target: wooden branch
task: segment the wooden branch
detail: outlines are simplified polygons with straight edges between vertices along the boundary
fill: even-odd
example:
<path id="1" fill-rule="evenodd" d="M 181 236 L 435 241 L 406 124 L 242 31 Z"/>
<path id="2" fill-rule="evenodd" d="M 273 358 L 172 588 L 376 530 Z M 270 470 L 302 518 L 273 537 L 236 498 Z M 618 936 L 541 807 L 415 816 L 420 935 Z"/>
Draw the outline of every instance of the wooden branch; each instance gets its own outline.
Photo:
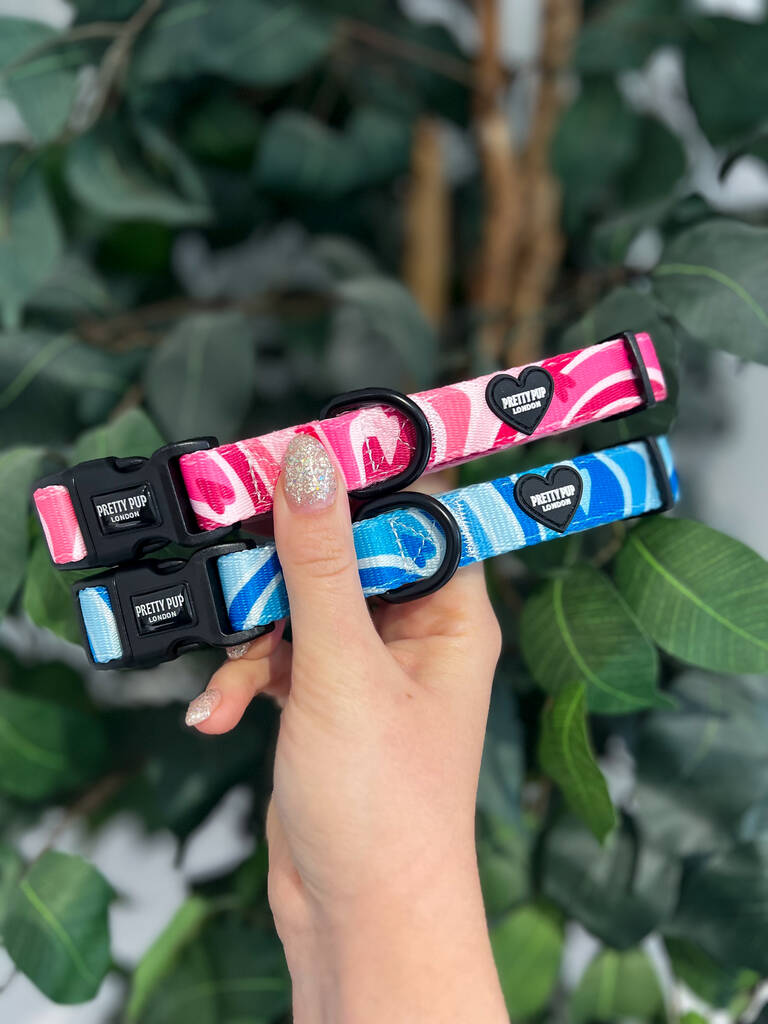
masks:
<path id="1" fill-rule="evenodd" d="M 410 181 L 405 204 L 405 235 L 403 275 L 406 283 L 430 321 L 438 328 L 443 321 L 446 311 L 450 270 L 450 205 L 449 192 L 444 173 L 440 128 L 436 121 L 423 117 L 416 126 L 413 137 Z"/>
<path id="2" fill-rule="evenodd" d="M 547 73 L 541 76 L 532 124 L 522 161 L 521 190 L 525 197 L 520 240 L 514 271 L 515 286 L 512 304 L 512 316 L 516 326 L 507 349 L 505 363 L 517 365 L 540 358 L 546 328 L 545 305 L 556 279 L 564 248 L 560 227 L 561 203 L 560 187 L 550 168 L 550 150 L 563 99 L 562 75 L 568 64 L 581 19 L 581 0 L 545 0 L 541 63 Z"/>
<path id="3" fill-rule="evenodd" d="M 466 61 L 440 52 L 430 47 L 404 39 L 363 20 L 348 18 L 339 21 L 338 30 L 340 37 L 358 41 L 376 49 L 413 63 L 465 85 L 471 88 L 473 82 L 471 65 Z"/>
<path id="4" fill-rule="evenodd" d="M 476 65 L 475 96 L 475 128 L 485 188 L 485 206 L 482 238 L 473 291 L 474 300 L 482 319 L 477 345 L 482 362 L 490 366 L 498 364 L 502 355 L 507 326 L 516 250 L 521 220 L 520 189 L 520 171 L 508 121 L 501 102 L 505 76 L 499 53 L 499 0 L 475 0 L 481 33 L 481 42 Z"/>

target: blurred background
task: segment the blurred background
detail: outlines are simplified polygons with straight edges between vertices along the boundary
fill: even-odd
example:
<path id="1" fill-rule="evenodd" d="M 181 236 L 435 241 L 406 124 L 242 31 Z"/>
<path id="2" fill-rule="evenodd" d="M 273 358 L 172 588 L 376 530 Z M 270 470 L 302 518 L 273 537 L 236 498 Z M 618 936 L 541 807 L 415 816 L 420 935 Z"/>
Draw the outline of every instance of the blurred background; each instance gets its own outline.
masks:
<path id="1" fill-rule="evenodd" d="M 696 230 L 696 263 L 707 262 L 711 219 L 728 218 L 727 261 L 754 251 L 743 274 L 768 281 L 768 248 L 739 244 L 741 226 L 768 223 L 768 25 L 762 0 L 370 0 L 365 5 L 337 0 L 178 0 L 0 0 L 0 445 L 35 452 L 23 489 L 47 467 L 105 454 L 147 454 L 163 441 L 210 433 L 226 441 L 312 418 L 329 394 L 374 383 L 412 391 L 581 346 L 626 328 L 651 330 L 674 385 L 669 408 L 472 465 L 452 482 L 488 478 L 651 431 L 670 429 L 683 487 L 682 513 L 724 531 L 768 558 L 764 449 L 768 419 L 768 312 L 760 335 L 711 321 L 652 284 L 659 260 Z M 677 913 L 681 871 L 735 839 L 768 837 L 768 697 L 761 678 L 693 682 L 665 660 L 661 680 L 684 703 L 696 691 L 699 733 L 680 735 L 687 789 L 664 792 L 670 712 L 597 718 L 592 729 L 602 768 L 635 845 L 592 876 L 585 865 L 594 857 L 536 767 L 534 731 L 543 698 L 518 651 L 518 610 L 531 589 L 576 558 L 604 565 L 604 536 L 494 563 L 489 579 L 505 632 L 478 829 L 484 885 L 512 1020 L 683 1020 L 689 1010 L 714 1023 L 767 1021 L 761 968 L 742 949 L 768 942 L 766 918 L 743 923 L 722 892 L 706 896 L 699 917 Z M 0 951 L 0 1020 L 25 1024 L 285 1021 L 287 989 L 266 906 L 260 828 L 275 719 L 268 707 L 255 708 L 236 736 L 211 743 L 183 733 L 181 708 L 203 685 L 216 659 L 200 654 L 143 674 L 90 673 L 76 640 L 67 589 L 51 569 L 26 513 L 8 513 L 2 544 L 24 559 L 8 558 L 8 615 L 0 627 L 4 686 L 99 717 L 108 749 L 87 777 L 55 779 L 33 791 L 0 779 L 0 840 L 29 862 L 51 847 L 87 857 L 118 893 L 109 910 L 112 968 L 90 1002 L 58 1007 Z M 738 720 L 716 739 L 727 693 L 762 731 L 736 769 L 728 756 L 744 748 Z M 226 996 L 234 972 L 281 982 L 271 1000 Z M 728 918 L 742 929 L 735 943 L 698 940 Z M 192 909 L 163 947 L 147 952 L 181 905 Z M 714 809 L 701 794 L 726 776 L 732 786 Z M 147 959 L 158 968 L 145 992 L 134 969 Z M 655 794 L 644 813 L 632 802 L 641 787 Z M 516 966 L 520 944 L 536 951 L 534 962 Z M 0 775 L 22 770 L 0 751 Z M 189 897 L 206 901 L 211 916 L 198 917 Z M 752 900 L 768 905 L 768 890 L 757 881 Z"/>

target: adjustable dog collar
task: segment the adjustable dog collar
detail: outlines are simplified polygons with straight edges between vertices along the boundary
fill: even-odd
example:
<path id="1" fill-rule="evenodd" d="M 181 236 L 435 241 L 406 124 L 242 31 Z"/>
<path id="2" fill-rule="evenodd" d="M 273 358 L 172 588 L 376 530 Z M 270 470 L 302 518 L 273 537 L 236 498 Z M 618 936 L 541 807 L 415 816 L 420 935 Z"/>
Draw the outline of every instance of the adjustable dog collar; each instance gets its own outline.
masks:
<path id="1" fill-rule="evenodd" d="M 677 477 L 666 438 L 651 438 L 443 494 L 437 499 L 413 493 L 381 497 L 363 506 L 352 529 L 364 594 L 394 601 L 408 600 L 432 592 L 445 583 L 460 566 L 612 522 L 671 508 L 678 496 Z M 142 562 L 79 582 L 73 588 L 84 634 L 93 663 L 108 668 L 150 665 L 202 644 L 225 646 L 256 638 L 289 613 L 288 600 L 274 542 L 251 546 L 242 542 L 214 546 L 195 553 L 188 561 Z"/>
<path id="2" fill-rule="evenodd" d="M 82 568 L 116 565 L 173 542 L 192 547 L 216 543 L 240 522 L 269 512 L 284 452 L 295 434 L 308 433 L 318 437 L 337 460 L 349 492 L 356 497 L 368 498 L 400 490 L 424 472 L 455 465 L 492 452 L 650 406 L 667 395 L 664 379 L 650 335 L 626 333 L 585 349 L 409 397 L 388 390 L 366 389 L 338 397 L 325 407 L 320 420 L 219 447 L 213 437 L 164 446 L 149 459 L 104 459 L 86 462 L 40 481 L 33 496 L 54 564 Z"/>

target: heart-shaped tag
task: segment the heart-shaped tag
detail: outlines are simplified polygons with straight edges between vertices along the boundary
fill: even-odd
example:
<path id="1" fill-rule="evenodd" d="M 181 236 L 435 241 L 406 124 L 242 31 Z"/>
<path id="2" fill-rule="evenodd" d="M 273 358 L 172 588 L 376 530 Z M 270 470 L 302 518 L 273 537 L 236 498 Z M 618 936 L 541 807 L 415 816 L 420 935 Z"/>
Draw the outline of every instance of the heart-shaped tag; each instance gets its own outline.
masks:
<path id="1" fill-rule="evenodd" d="M 554 382 L 550 373 L 542 367 L 532 366 L 523 370 L 518 377 L 508 374 L 498 374 L 489 381 L 486 390 L 486 401 L 491 410 L 502 420 L 524 435 L 531 435 L 541 421 L 551 402 L 554 391 Z"/>
<path id="2" fill-rule="evenodd" d="M 572 466 L 560 465 L 552 468 L 545 477 L 533 473 L 520 476 L 514 485 L 514 497 L 520 507 L 532 518 L 543 525 L 561 534 L 567 529 L 579 505 L 583 489 L 582 477 Z"/>

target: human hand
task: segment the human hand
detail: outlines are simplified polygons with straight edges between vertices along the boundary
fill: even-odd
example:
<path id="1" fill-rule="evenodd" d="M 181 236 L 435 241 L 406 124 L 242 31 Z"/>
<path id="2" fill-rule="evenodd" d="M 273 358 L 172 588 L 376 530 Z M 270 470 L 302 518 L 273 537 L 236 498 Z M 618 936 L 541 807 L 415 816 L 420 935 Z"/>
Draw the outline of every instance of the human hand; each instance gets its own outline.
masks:
<path id="1" fill-rule="evenodd" d="M 403 605 L 382 604 L 370 614 L 359 582 L 348 504 L 328 455 L 315 438 L 299 437 L 288 450 L 274 504 L 275 538 L 291 606 L 293 644 L 284 641 L 281 627 L 254 642 L 238 660 L 230 660 L 213 677 L 206 691 L 189 706 L 188 723 L 209 734 L 233 729 L 256 693 L 270 693 L 283 707 L 275 764 L 273 797 L 268 818 L 270 900 L 294 981 L 294 1011 L 297 1024 L 319 1021 L 482 1022 L 507 1020 L 490 952 L 478 880 L 474 838 L 475 799 L 492 678 L 500 647 L 500 634 L 478 565 L 463 569 L 438 593 Z"/>

